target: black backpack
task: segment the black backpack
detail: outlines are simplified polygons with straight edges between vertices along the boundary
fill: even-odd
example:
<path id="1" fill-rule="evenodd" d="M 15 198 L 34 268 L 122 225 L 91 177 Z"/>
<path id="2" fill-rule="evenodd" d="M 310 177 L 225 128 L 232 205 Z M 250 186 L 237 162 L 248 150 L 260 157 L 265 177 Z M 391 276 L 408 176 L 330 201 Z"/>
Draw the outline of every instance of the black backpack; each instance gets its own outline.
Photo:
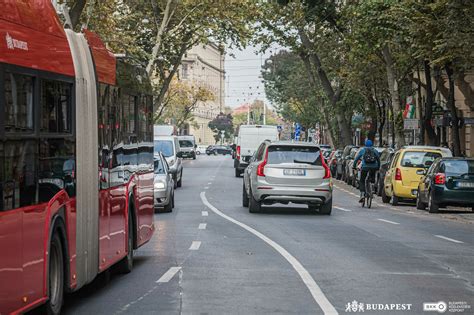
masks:
<path id="1" fill-rule="evenodd" d="M 366 148 L 363 157 L 363 159 L 366 164 L 372 164 L 376 162 L 377 161 L 377 157 L 375 152 L 374 149 L 370 148 Z"/>

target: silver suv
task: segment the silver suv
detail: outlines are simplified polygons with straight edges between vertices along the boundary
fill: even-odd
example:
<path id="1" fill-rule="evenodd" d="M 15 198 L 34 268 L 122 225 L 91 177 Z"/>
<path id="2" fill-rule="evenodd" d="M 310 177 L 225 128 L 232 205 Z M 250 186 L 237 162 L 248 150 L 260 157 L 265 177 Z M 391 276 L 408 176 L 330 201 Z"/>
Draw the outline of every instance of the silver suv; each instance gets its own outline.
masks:
<path id="1" fill-rule="evenodd" d="M 287 142 L 279 141 L 275 142 L 265 141 L 260 146 L 250 161 L 249 165 L 244 173 L 242 205 L 249 208 L 250 213 L 260 212 L 262 204 L 287 203 L 307 204 L 310 210 L 318 210 L 322 214 L 330 215 L 332 210 L 332 184 L 329 167 L 325 163 L 319 147 L 314 144 L 303 142 Z"/>

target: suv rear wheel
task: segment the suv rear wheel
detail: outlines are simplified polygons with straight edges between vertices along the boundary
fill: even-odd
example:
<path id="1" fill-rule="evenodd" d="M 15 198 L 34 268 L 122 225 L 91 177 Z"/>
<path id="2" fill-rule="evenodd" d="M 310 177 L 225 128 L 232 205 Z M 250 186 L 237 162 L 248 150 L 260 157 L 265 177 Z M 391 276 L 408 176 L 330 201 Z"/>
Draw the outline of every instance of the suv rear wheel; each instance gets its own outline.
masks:
<path id="1" fill-rule="evenodd" d="M 320 211 L 319 209 L 320 214 L 327 215 L 331 215 L 332 209 L 332 197 L 331 199 L 322 205 L 321 206 Z"/>
<path id="2" fill-rule="evenodd" d="M 246 191 L 245 186 L 245 184 L 243 184 L 242 195 L 242 206 L 245 207 L 249 207 L 249 198 Z"/>
<path id="3" fill-rule="evenodd" d="M 253 195 L 251 190 L 250 189 L 249 204 L 249 212 L 252 213 L 257 213 L 261 211 L 261 203 L 255 199 Z"/>

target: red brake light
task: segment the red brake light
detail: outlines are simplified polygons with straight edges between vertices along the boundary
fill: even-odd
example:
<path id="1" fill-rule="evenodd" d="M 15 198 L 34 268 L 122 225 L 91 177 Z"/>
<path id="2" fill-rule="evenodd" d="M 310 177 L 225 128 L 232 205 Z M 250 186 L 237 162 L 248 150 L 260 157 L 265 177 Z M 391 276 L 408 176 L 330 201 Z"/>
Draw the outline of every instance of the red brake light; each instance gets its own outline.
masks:
<path id="1" fill-rule="evenodd" d="M 264 172 L 264 168 L 267 163 L 268 155 L 268 148 L 265 154 L 265 157 L 262 163 L 259 164 L 257 168 L 257 176 L 261 176 L 263 177 L 265 176 Z"/>
<path id="2" fill-rule="evenodd" d="M 399 180 L 400 181 L 402 180 L 402 176 L 401 171 L 399 168 L 396 168 L 395 176 L 395 180 Z"/>
<path id="3" fill-rule="evenodd" d="M 437 184 L 441 185 L 445 184 L 446 180 L 445 174 L 441 173 L 437 173 L 434 180 L 435 184 Z"/>
<path id="4" fill-rule="evenodd" d="M 237 158 L 240 158 L 240 153 L 241 149 L 240 146 L 237 146 L 236 148 L 236 152 Z"/>
<path id="5" fill-rule="evenodd" d="M 324 159 L 321 151 L 320 150 L 320 154 L 322 165 L 323 166 L 325 170 L 325 174 L 323 178 L 323 179 L 327 179 L 331 178 L 331 175 L 330 170 L 326 163 Z"/>

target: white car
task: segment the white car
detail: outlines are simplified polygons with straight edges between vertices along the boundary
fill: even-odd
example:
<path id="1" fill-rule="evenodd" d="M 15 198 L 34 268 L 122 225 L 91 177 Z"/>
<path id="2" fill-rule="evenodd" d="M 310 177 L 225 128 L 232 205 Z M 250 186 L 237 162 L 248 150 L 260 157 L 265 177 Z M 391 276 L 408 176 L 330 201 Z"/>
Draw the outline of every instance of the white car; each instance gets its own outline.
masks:
<path id="1" fill-rule="evenodd" d="M 154 158 L 154 207 L 156 211 L 158 207 L 159 208 L 164 208 L 164 211 L 171 212 L 174 207 L 174 180 L 167 163 L 165 157 L 161 153 L 157 153 Z"/>
<path id="2" fill-rule="evenodd" d="M 196 154 L 198 155 L 202 154 L 206 154 L 206 150 L 207 146 L 205 145 L 198 145 L 196 149 Z"/>

